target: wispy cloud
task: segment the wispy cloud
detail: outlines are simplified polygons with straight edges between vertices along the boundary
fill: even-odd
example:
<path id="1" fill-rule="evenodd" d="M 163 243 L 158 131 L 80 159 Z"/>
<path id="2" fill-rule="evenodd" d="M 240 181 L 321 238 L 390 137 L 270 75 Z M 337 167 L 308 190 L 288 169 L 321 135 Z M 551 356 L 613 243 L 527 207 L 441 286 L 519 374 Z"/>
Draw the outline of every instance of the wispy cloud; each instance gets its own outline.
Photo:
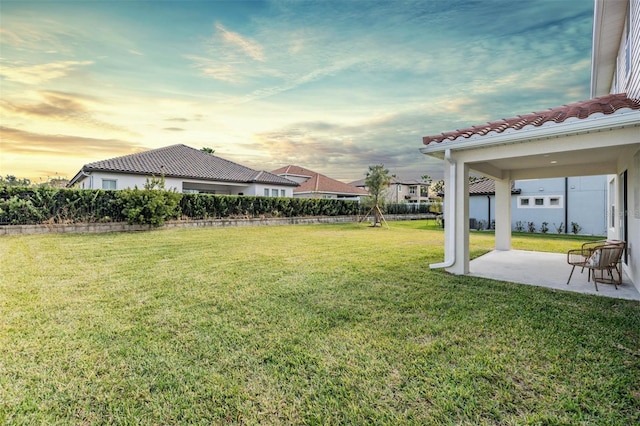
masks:
<path id="1" fill-rule="evenodd" d="M 259 61 L 265 61 L 263 46 L 247 37 L 244 37 L 238 33 L 228 30 L 218 22 L 215 27 L 226 43 L 237 47 L 248 56 L 254 60 Z"/>
<path id="2" fill-rule="evenodd" d="M 94 99 L 85 95 L 56 91 L 42 91 L 38 93 L 43 102 L 35 103 L 22 103 L 12 102 L 8 100 L 0 100 L 0 109 L 10 114 L 26 116 L 39 119 L 45 119 L 63 121 L 71 121 L 82 125 L 126 133 L 131 133 L 130 131 L 122 127 L 105 122 L 97 119 L 87 105 L 88 102 L 96 102 Z"/>
<path id="3" fill-rule="evenodd" d="M 60 61 L 34 65 L 26 65 L 16 62 L 5 62 L 6 63 L 0 65 L 0 75 L 6 79 L 12 81 L 30 85 L 37 85 L 45 83 L 51 80 L 58 79 L 66 76 L 71 72 L 80 67 L 91 65 L 94 61 Z"/>
<path id="4" fill-rule="evenodd" d="M 94 157 L 98 154 L 111 156 L 128 154 L 141 151 L 145 148 L 134 142 L 117 139 L 106 139 L 83 137 L 68 135 L 55 135 L 35 133 L 14 128 L 0 126 L 0 137 L 3 142 L 3 154 L 8 155 L 14 154 L 23 155 L 29 154 L 42 155 L 61 155 L 71 157 Z"/>

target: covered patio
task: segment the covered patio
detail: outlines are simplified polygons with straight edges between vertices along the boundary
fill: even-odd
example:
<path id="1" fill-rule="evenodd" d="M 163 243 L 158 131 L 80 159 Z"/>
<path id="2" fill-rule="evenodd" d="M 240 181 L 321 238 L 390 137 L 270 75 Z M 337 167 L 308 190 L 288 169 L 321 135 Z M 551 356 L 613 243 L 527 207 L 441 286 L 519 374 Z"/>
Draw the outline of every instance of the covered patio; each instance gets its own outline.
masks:
<path id="1" fill-rule="evenodd" d="M 469 268 L 469 275 L 479 277 L 549 288 L 557 290 L 568 291 L 614 298 L 640 301 L 640 294 L 627 275 L 623 273 L 622 285 L 616 290 L 614 285 L 599 283 L 597 292 L 592 281 L 587 281 L 587 271 L 581 274 L 577 267 L 568 286 L 566 283 L 571 271 L 571 266 L 567 264 L 567 254 L 537 252 L 518 250 L 501 251 L 495 250 L 470 261 Z"/>

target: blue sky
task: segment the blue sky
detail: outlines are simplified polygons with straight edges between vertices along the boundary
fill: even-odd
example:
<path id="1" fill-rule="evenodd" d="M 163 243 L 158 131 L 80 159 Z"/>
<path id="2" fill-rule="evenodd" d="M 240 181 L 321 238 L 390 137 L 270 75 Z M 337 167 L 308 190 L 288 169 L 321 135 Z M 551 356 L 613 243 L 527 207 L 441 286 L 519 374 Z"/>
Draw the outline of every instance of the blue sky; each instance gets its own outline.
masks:
<path id="1" fill-rule="evenodd" d="M 25 1 L 3 0 L 0 6 L 0 173 L 45 180 L 52 176 L 72 177 L 85 163 L 178 143 L 216 149 L 216 155 L 261 170 L 272 170 L 288 164 L 299 165 L 347 182 L 363 178 L 370 165 L 383 164 L 398 176 L 409 179 L 428 174 L 438 179 L 442 173 L 441 165 L 418 152 L 424 136 L 553 107 L 588 98 L 593 4 L 590 0 L 545 0 L 297 1 Z"/>

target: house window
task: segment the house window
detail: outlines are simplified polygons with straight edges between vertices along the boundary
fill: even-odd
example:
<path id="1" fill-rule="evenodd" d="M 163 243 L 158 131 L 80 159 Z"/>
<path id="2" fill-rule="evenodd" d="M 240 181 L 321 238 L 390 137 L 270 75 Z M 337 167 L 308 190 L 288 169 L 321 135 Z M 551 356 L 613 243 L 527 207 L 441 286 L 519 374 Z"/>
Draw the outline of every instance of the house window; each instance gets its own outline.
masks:
<path id="1" fill-rule="evenodd" d="M 269 194 L 269 190 L 270 189 L 266 188 L 264 190 L 264 196 L 267 196 L 268 198 Z"/>
<path id="2" fill-rule="evenodd" d="M 414 195 L 416 194 L 416 191 L 417 187 L 415 186 L 410 186 L 409 190 L 409 194 Z"/>
<path id="3" fill-rule="evenodd" d="M 563 208 L 563 197 L 559 196 L 551 195 L 553 196 L 537 197 L 518 197 L 517 207 L 521 208 Z"/>
<path id="4" fill-rule="evenodd" d="M 286 195 L 286 193 L 284 189 L 281 189 L 280 191 L 280 195 L 281 197 L 285 197 Z"/>
<path id="5" fill-rule="evenodd" d="M 278 189 L 272 189 L 272 196 L 274 197 L 278 197 Z"/>
<path id="6" fill-rule="evenodd" d="M 116 190 L 117 186 L 117 180 L 107 179 L 102 179 L 102 189 L 105 190 Z"/>

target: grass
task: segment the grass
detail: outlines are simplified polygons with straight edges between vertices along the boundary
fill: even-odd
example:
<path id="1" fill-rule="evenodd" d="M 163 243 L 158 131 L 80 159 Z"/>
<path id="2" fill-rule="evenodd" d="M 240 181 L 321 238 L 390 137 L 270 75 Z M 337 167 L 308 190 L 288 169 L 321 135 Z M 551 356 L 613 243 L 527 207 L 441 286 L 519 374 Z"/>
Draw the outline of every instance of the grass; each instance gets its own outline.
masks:
<path id="1" fill-rule="evenodd" d="M 354 224 L 214 229 L 184 229 L 122 234 L 21 236 L 1 238 L 2 268 L 0 292 L 0 424 L 486 424 L 638 424 L 640 420 L 640 303 L 447 274 L 426 265 L 443 260 L 443 232 L 421 221 L 390 223 L 391 229 Z M 580 243 L 574 238 L 521 235 L 513 237 L 514 248 L 566 251 Z M 474 256 L 492 249 L 493 235 L 486 233 L 472 233 L 471 250 Z"/>

